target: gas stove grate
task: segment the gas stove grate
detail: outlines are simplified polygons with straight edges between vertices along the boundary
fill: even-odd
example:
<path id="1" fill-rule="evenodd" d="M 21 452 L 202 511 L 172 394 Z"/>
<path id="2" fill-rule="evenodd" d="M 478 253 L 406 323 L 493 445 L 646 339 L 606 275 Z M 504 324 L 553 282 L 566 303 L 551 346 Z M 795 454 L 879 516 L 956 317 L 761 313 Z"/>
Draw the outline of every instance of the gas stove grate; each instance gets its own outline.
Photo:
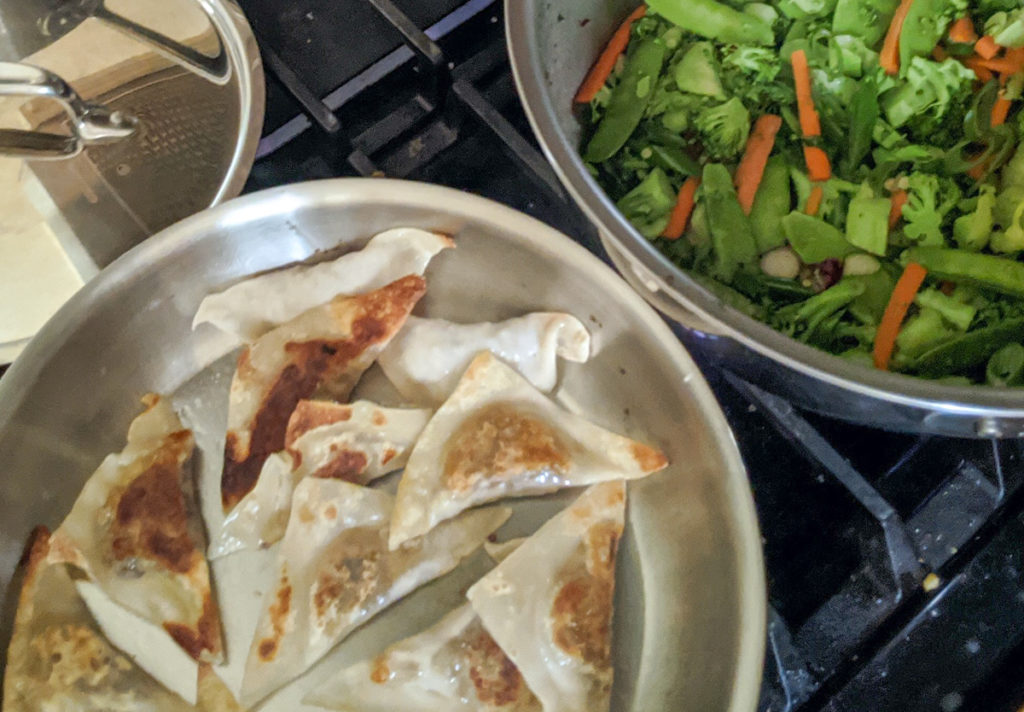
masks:
<path id="1" fill-rule="evenodd" d="M 1012 710 L 1024 700 L 1024 680 L 1005 673 L 1024 662 L 1024 470 L 1022 441 L 994 442 L 908 436 L 844 424 L 797 410 L 787 402 L 707 363 L 701 365 L 732 426 L 749 470 L 762 529 L 769 582 L 770 619 L 761 712 L 932 710 Z M 321 67 L 293 67 L 254 21 L 271 77 L 286 91 L 298 116 L 274 124 L 263 142 L 248 190 L 303 179 L 348 175 L 407 177 L 473 190 L 535 215 L 576 238 L 605 259 L 593 229 L 568 198 L 533 141 L 515 95 L 504 46 L 498 1 L 471 0 L 419 25 L 409 17 L 432 4 L 407 0 L 348 0 L 342 4 L 364 14 L 369 7 L 390 26 L 394 44 L 373 61 L 344 74 L 337 86 L 325 86 Z M 700 363 L 702 339 L 675 327 Z M 264 15 L 272 5 L 263 0 L 242 0 L 248 13 Z M 322 0 L 300 0 L 290 12 L 295 17 Z M 315 78 L 321 95 L 303 77 Z"/>

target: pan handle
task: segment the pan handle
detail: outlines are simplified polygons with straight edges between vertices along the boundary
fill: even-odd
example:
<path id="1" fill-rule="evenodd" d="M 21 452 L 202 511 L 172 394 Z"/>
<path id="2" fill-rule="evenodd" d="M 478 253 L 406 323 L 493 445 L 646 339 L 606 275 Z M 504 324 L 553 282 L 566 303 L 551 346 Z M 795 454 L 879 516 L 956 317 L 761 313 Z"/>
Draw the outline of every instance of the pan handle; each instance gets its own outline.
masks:
<path id="1" fill-rule="evenodd" d="M 44 132 L 0 127 L 0 155 L 34 159 L 66 159 L 76 156 L 87 145 L 108 143 L 128 137 L 137 129 L 137 119 L 120 111 L 113 111 L 104 106 L 82 100 L 70 85 L 53 72 L 34 66 L 20 63 L 0 62 L 0 96 L 20 96 L 28 98 L 43 98 L 56 100 L 70 117 L 70 136 Z"/>

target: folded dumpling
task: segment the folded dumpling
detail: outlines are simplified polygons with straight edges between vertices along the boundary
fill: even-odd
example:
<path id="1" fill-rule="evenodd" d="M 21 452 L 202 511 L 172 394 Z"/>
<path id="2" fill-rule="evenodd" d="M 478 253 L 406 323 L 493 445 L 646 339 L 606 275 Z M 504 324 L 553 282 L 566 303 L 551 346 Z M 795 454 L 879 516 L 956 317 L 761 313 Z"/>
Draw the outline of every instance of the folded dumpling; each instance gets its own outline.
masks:
<path id="1" fill-rule="evenodd" d="M 542 494 L 563 487 L 585 485 L 611 480 L 640 478 L 665 467 L 668 461 L 659 450 L 606 430 L 560 408 L 529 384 L 525 378 L 487 351 L 476 356 L 452 394 L 426 426 L 410 457 L 398 488 L 389 544 L 394 548 L 469 507 L 506 496 Z"/>
<path id="2" fill-rule="evenodd" d="M 423 584 L 450 571 L 508 519 L 509 513 L 504 507 L 476 510 L 442 525 L 423 538 L 417 539 L 394 551 L 387 550 L 388 522 L 394 500 L 388 493 L 339 480 L 305 478 L 295 488 L 290 519 L 280 547 L 274 586 L 268 590 L 249 654 L 242 687 L 242 702 L 251 705 L 304 672 L 356 627 Z"/>
<path id="3" fill-rule="evenodd" d="M 47 562 L 51 542 L 48 532 L 41 528 L 35 532 L 22 569 L 24 576 L 8 653 L 3 689 L 3 712 L 136 712 L 177 712 L 198 709 L 163 687 L 125 654 L 109 643 L 79 597 L 66 564 Z M 203 682 L 199 710 L 229 710 L 230 695 L 213 680 Z M 223 696 L 224 706 L 204 706 L 207 692 Z"/>
<path id="4" fill-rule="evenodd" d="M 411 317 L 401 331 L 378 358 L 382 369 L 401 394 L 414 402 L 438 405 L 449 396 L 466 368 L 477 353 L 488 350 L 513 367 L 539 390 L 550 391 L 556 384 L 558 357 L 575 362 L 586 362 L 590 354 L 590 335 L 582 323 L 570 314 L 538 312 L 496 323 L 457 324 L 441 319 L 427 319 Z"/>
<path id="5" fill-rule="evenodd" d="M 303 400 L 296 406 L 287 426 L 284 451 L 270 455 L 265 462 L 255 486 L 228 515 L 217 540 L 211 547 L 211 557 L 222 556 L 241 549 L 266 547 L 278 541 L 283 536 L 291 506 L 292 493 L 296 483 L 308 476 L 365 484 L 383 475 L 404 467 L 410 450 L 432 413 L 430 409 L 407 409 L 385 408 L 367 401 L 342 404 L 329 401 Z"/>
<path id="6" fill-rule="evenodd" d="M 625 484 L 621 481 L 598 484 L 586 490 L 574 503 L 551 519 L 496 567 L 471 587 L 466 595 L 485 628 L 520 671 L 527 686 L 536 694 L 547 712 L 608 712 L 613 676 L 611 657 L 611 629 L 617 547 L 624 528 Z"/>
<path id="7" fill-rule="evenodd" d="M 345 712 L 512 712 L 541 712 L 540 703 L 524 682 L 521 674 L 485 629 L 469 604 L 464 604 L 430 628 L 390 647 L 373 659 L 361 662 L 341 671 L 307 696 L 303 702 Z"/>
<path id="8" fill-rule="evenodd" d="M 381 233 L 372 238 L 363 249 L 348 253 L 334 260 L 311 265 L 301 265 L 275 271 L 247 279 L 219 293 L 210 295 L 203 299 L 194 318 L 193 327 L 208 322 L 237 337 L 238 343 L 250 342 L 279 325 L 289 321 L 311 308 L 325 303 L 340 295 L 350 296 L 376 290 L 406 275 L 422 275 L 432 257 L 442 250 L 455 245 L 447 235 L 411 228 L 396 228 Z"/>
<path id="9" fill-rule="evenodd" d="M 421 276 L 408 275 L 375 291 L 353 297 L 340 297 L 305 312 L 291 321 L 265 334 L 242 353 L 230 389 L 227 430 L 221 488 L 222 507 L 228 511 L 253 489 L 265 461 L 271 454 L 284 449 L 287 424 L 296 404 L 322 390 L 338 400 L 345 400 L 360 377 L 400 328 L 411 310 L 425 292 L 426 284 Z"/>
<path id="10" fill-rule="evenodd" d="M 223 656 L 219 612 L 212 597 L 202 521 L 196 504 L 190 461 L 195 441 L 166 400 L 151 394 L 142 399 L 147 409 L 130 424 L 125 450 L 108 456 L 86 483 L 68 516 L 53 535 L 50 548 L 50 561 L 71 563 L 82 569 L 114 602 L 164 629 L 193 659 L 217 663 Z"/>

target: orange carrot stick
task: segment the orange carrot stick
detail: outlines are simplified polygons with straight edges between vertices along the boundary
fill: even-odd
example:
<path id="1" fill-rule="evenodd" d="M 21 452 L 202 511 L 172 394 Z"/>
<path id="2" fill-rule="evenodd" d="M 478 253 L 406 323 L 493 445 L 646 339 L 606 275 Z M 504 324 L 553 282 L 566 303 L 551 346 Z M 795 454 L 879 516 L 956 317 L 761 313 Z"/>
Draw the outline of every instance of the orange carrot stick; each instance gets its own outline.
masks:
<path id="1" fill-rule="evenodd" d="M 808 175 L 812 181 L 827 181 L 831 176 L 831 166 L 827 155 L 821 148 L 813 146 L 804 146 L 803 151 L 808 170 Z"/>
<path id="2" fill-rule="evenodd" d="M 1009 75 L 1012 75 L 1024 70 L 1024 58 L 1017 55 L 1011 56 L 1008 51 L 1007 55 L 1001 58 L 988 59 L 978 58 L 976 64 L 989 70 L 1003 75 L 1003 80 L 1007 79 Z"/>
<path id="3" fill-rule="evenodd" d="M 794 52 L 791 56 L 791 62 L 794 74 L 795 88 L 798 107 L 799 121 L 804 138 L 821 136 L 820 119 L 813 102 L 811 77 L 805 51 L 801 49 Z"/>
<path id="4" fill-rule="evenodd" d="M 993 106 L 991 116 L 991 126 L 996 127 L 1004 124 L 1006 120 L 1013 102 L 1002 94 L 1000 94 Z"/>
<path id="5" fill-rule="evenodd" d="M 890 230 L 895 228 L 902 216 L 902 210 L 908 199 L 908 194 L 906 190 L 897 190 L 892 193 L 891 198 L 891 207 L 889 217 L 889 228 Z"/>
<path id="6" fill-rule="evenodd" d="M 985 60 L 977 56 L 972 56 L 963 60 L 964 65 L 973 70 L 977 78 L 983 82 L 987 82 L 994 78 L 993 72 L 982 64 Z"/>
<path id="7" fill-rule="evenodd" d="M 963 44 L 966 43 L 973 43 L 977 41 L 978 37 L 975 30 L 973 22 L 969 16 L 963 16 L 953 23 L 949 31 L 949 39 L 954 42 Z"/>
<path id="8" fill-rule="evenodd" d="M 932 56 L 936 61 L 941 62 L 948 58 L 949 55 L 941 45 L 937 45 L 932 51 Z"/>
<path id="9" fill-rule="evenodd" d="M 782 118 L 776 115 L 766 114 L 757 119 L 749 136 L 743 156 L 738 165 L 734 178 L 738 198 L 741 206 L 746 214 L 750 212 L 768 160 L 774 145 L 776 135 L 782 125 Z"/>
<path id="10" fill-rule="evenodd" d="M 975 51 L 984 59 L 989 60 L 994 58 L 999 52 L 1001 48 L 994 40 L 993 36 L 987 35 L 980 38 L 975 44 Z"/>
<path id="11" fill-rule="evenodd" d="M 819 185 L 814 185 L 808 197 L 805 207 L 805 212 L 807 215 L 816 216 L 820 209 L 823 198 L 823 188 Z"/>
<path id="12" fill-rule="evenodd" d="M 920 265 L 913 262 L 907 265 L 895 286 L 877 330 L 873 350 L 874 365 L 881 370 L 887 370 L 900 328 L 908 310 L 927 275 L 926 269 Z"/>
<path id="13" fill-rule="evenodd" d="M 902 0 L 894 15 L 887 32 L 879 58 L 879 64 L 888 75 L 896 75 L 899 70 L 899 37 L 905 20 L 911 7 L 913 0 Z"/>
<path id="14" fill-rule="evenodd" d="M 686 228 L 695 205 L 695 193 L 700 184 L 701 180 L 698 176 L 690 176 L 683 184 L 679 192 L 677 201 L 671 213 L 668 223 L 661 236 L 670 240 L 680 239 Z"/>
<path id="15" fill-rule="evenodd" d="M 580 86 L 574 100 L 578 103 L 590 102 L 604 85 L 611 73 L 619 56 L 624 52 L 629 42 L 631 25 L 637 19 L 644 16 L 646 12 L 646 5 L 641 5 L 620 25 Z"/>

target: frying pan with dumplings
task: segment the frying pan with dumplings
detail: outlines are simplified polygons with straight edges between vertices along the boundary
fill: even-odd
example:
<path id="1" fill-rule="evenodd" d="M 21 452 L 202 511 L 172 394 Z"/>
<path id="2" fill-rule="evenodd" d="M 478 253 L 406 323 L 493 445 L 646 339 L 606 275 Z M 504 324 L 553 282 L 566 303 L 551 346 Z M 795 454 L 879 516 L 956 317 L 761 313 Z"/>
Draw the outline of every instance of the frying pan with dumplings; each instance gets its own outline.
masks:
<path id="1" fill-rule="evenodd" d="M 139 398 L 148 391 L 166 394 L 195 435 L 197 471 L 219 470 L 236 341 L 219 339 L 212 325 L 191 326 L 201 299 L 251 274 L 310 258 L 336 247 L 351 251 L 390 227 L 417 227 L 450 235 L 456 244 L 433 258 L 426 273 L 427 289 L 414 314 L 464 323 L 505 320 L 532 312 L 564 312 L 576 316 L 591 334 L 591 356 L 586 364 L 562 360 L 552 399 L 604 428 L 659 446 L 672 464 L 661 472 L 629 484 L 624 536 L 619 549 L 613 639 L 612 711 L 753 711 L 759 686 L 765 635 L 765 585 L 756 518 L 742 463 L 721 411 L 694 364 L 659 316 L 605 265 L 569 239 L 533 219 L 486 200 L 441 187 L 379 179 L 342 179 L 286 186 L 237 199 L 173 225 L 119 259 L 76 295 L 43 329 L 0 382 L 0 590 L 8 601 L 0 627 L 0 650 L 6 650 L 13 618 L 13 571 L 29 533 L 37 523 L 56 529 L 105 454 L 121 450 L 128 423 L 137 415 Z M 448 575 L 418 590 L 356 631 L 308 673 L 311 684 L 379 653 L 384 647 L 432 627 L 465 602 L 465 591 L 495 565 L 481 550 Z M 231 667 L 234 619 L 255 620 L 261 602 L 249 581 L 224 584 L 237 553 L 211 562 Z M 498 534 L 501 541 L 530 534 L 580 495 L 577 490 L 506 501 L 513 515 Z M 261 709 L 313 710 L 298 703 L 307 690 L 293 699 L 272 698 Z M 390 405 L 370 392 L 372 369 L 351 396 Z M 221 510 L 217 498 L 204 511 Z"/>

